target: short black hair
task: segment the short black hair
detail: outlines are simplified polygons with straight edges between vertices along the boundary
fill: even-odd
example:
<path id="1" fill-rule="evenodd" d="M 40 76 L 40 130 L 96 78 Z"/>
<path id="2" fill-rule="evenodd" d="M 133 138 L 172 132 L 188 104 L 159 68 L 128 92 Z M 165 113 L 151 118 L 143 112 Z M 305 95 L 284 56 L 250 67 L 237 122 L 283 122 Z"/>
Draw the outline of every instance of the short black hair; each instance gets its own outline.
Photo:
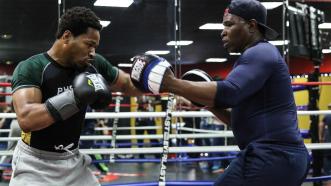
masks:
<path id="1" fill-rule="evenodd" d="M 74 7 L 68 10 L 61 16 L 56 35 L 56 38 L 59 39 L 63 34 L 66 30 L 68 30 L 75 36 L 77 36 L 81 34 L 86 32 L 89 27 L 96 29 L 100 31 L 102 29 L 102 25 L 100 24 L 100 20 L 92 10 L 88 8 L 84 7 Z"/>

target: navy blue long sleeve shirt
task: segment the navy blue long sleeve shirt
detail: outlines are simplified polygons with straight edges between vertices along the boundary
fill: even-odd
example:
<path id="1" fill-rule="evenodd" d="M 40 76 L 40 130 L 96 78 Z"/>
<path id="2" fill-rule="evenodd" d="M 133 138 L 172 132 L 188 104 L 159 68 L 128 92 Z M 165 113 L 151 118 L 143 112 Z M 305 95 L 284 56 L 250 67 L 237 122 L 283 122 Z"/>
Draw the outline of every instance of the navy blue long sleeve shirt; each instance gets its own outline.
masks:
<path id="1" fill-rule="evenodd" d="M 269 142 L 283 144 L 303 144 L 297 124 L 297 116 L 293 93 L 288 68 L 277 48 L 266 41 L 260 41 L 245 51 L 235 63 L 233 69 L 225 80 L 217 82 L 217 92 L 215 100 L 215 107 L 232 108 L 231 117 L 231 123 L 233 132 L 240 149 L 245 148 L 250 142 Z"/>

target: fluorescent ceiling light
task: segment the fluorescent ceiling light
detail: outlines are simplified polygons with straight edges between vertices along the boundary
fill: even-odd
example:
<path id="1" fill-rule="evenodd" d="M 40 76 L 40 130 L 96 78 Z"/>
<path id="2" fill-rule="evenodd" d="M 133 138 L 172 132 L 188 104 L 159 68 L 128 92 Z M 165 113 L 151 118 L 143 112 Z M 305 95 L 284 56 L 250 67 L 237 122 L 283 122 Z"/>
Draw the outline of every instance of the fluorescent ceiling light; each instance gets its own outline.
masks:
<path id="1" fill-rule="evenodd" d="M 207 23 L 199 27 L 199 29 L 204 30 L 223 30 L 224 28 L 223 24 L 219 23 Z"/>
<path id="2" fill-rule="evenodd" d="M 231 55 L 241 55 L 241 53 L 228 53 Z"/>
<path id="3" fill-rule="evenodd" d="M 133 0 L 97 0 L 94 4 L 94 6 L 102 6 L 117 7 L 129 7 L 133 2 Z"/>
<path id="4" fill-rule="evenodd" d="M 4 63 L 7 65 L 9 65 L 14 64 L 12 63 L 14 62 L 9 60 Z"/>
<path id="5" fill-rule="evenodd" d="M 273 9 L 278 7 L 282 5 L 284 3 L 280 2 L 262 2 L 261 4 L 267 9 Z"/>
<path id="6" fill-rule="evenodd" d="M 318 27 L 320 29 L 331 29 L 331 23 L 321 23 L 323 24 L 319 24 Z"/>
<path id="7" fill-rule="evenodd" d="M 193 43 L 193 41 L 183 40 L 182 41 L 178 41 L 174 42 L 176 41 L 171 41 L 166 44 L 169 46 L 173 46 L 177 45 L 180 46 L 184 46 L 189 45 Z"/>
<path id="8" fill-rule="evenodd" d="M 170 53 L 170 51 L 166 50 L 151 50 L 144 52 L 146 53 L 158 55 L 165 55 Z"/>
<path id="9" fill-rule="evenodd" d="M 276 40 L 274 41 L 270 41 L 268 42 L 276 46 L 280 46 L 285 44 L 286 45 L 290 42 L 287 40 L 283 41 L 285 40 Z"/>
<path id="10" fill-rule="evenodd" d="M 210 58 L 206 59 L 206 62 L 226 62 L 227 60 L 227 58 Z"/>
<path id="11" fill-rule="evenodd" d="M 12 38 L 13 35 L 11 34 L 2 34 L 1 33 L 0 38 L 5 39 L 7 40 Z"/>
<path id="12" fill-rule="evenodd" d="M 331 53 L 331 49 L 322 49 L 322 53 L 326 54 Z"/>
<path id="13" fill-rule="evenodd" d="M 132 64 L 130 63 L 120 63 L 119 62 L 118 67 L 132 67 Z"/>
<path id="14" fill-rule="evenodd" d="M 100 20 L 100 24 L 104 27 L 107 27 L 110 23 L 110 21 L 106 21 Z"/>

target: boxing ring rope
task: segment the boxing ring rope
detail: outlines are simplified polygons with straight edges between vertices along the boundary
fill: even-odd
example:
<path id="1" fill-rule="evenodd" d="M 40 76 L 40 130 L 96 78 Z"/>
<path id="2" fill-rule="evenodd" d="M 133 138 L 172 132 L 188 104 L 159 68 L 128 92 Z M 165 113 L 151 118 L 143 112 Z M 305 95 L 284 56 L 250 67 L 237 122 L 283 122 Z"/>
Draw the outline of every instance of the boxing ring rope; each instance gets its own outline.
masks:
<path id="1" fill-rule="evenodd" d="M 9 133 L 10 131 L 10 129 L 0 129 L 0 133 Z"/>
<path id="2" fill-rule="evenodd" d="M 170 134 L 169 136 L 170 138 L 181 139 L 192 138 L 190 139 L 200 138 L 198 139 L 211 138 L 217 138 L 230 137 L 234 137 L 233 132 L 231 131 L 211 131 L 215 133 L 202 133 L 182 134 Z M 162 139 L 164 135 L 160 134 L 155 134 L 157 135 L 117 135 L 116 140 L 122 140 L 141 139 Z M 82 135 L 79 140 L 113 140 L 112 136 L 108 135 Z M 20 137 L 0 137 L 0 142 L 3 141 L 16 141 L 20 139 Z M 304 134 L 307 131 L 303 131 Z"/>
<path id="3" fill-rule="evenodd" d="M 180 139 L 191 138 L 202 138 L 229 137 L 234 135 L 232 134 L 228 132 L 229 133 L 211 134 L 179 134 L 170 134 L 169 137 L 172 138 Z M 117 140 L 121 140 L 140 139 L 163 139 L 163 135 L 159 134 L 161 135 L 117 135 L 116 141 Z M 85 136 L 81 136 L 80 140 L 112 140 L 112 136 L 108 135 L 83 135 Z M 0 137 L 0 141 L 16 141 L 20 139 L 20 137 Z"/>
<path id="4" fill-rule="evenodd" d="M 0 92 L 0 96 L 11 96 L 13 94 L 9 93 Z"/>
<path id="5" fill-rule="evenodd" d="M 190 181 L 166 181 L 166 185 L 169 186 L 214 186 L 214 182 L 210 181 L 192 181 L 188 180 Z M 102 186 L 156 186 L 158 185 L 157 182 L 138 182 L 136 183 L 115 184 L 102 184 Z M 319 177 L 306 178 L 304 181 L 305 182 L 310 182 L 323 181 L 330 180 L 331 178 L 331 176 L 321 176 Z"/>
<path id="6" fill-rule="evenodd" d="M 132 130 L 130 129 L 137 130 L 144 130 L 155 129 L 159 129 L 163 127 L 157 126 L 137 126 L 135 127 L 117 127 L 117 130 Z M 97 127 L 93 130 L 98 131 L 109 130 L 113 130 L 113 127 Z"/>
<path id="7" fill-rule="evenodd" d="M 309 86 L 322 85 L 331 85 L 331 82 L 293 82 L 290 84 L 295 85 L 305 85 Z M 0 87 L 10 87 L 11 85 L 11 83 L 8 83 L 0 82 Z M 118 92 L 113 94 L 119 95 L 123 95 L 122 93 Z M 153 94 L 148 94 L 150 93 L 146 94 L 147 95 L 155 95 Z M 163 94 L 168 94 L 166 93 L 160 93 Z"/>
<path id="8" fill-rule="evenodd" d="M 214 157 L 196 158 L 173 158 L 168 160 L 168 162 L 172 163 L 176 163 L 181 162 L 179 163 L 186 162 L 192 162 L 211 161 L 218 161 L 225 160 L 234 159 L 237 157 L 235 156 L 225 156 L 221 157 Z M 110 162 L 110 161 L 105 159 L 103 160 L 93 160 L 92 163 L 160 163 L 160 158 L 155 158 L 153 159 L 113 159 L 115 160 Z M 1 167 L 1 163 L 0 165 Z"/>
<path id="9" fill-rule="evenodd" d="M 81 152 L 87 154 L 149 154 L 162 153 L 163 150 L 162 147 L 151 147 L 147 148 L 127 148 L 105 149 L 80 149 Z M 205 152 L 203 153 L 214 152 L 230 152 L 239 151 L 239 148 L 236 146 L 199 146 L 197 147 L 169 147 L 169 153 L 198 153 Z M 165 117 L 165 112 L 138 112 L 116 113 L 112 113 L 100 112 L 98 113 L 87 113 L 85 117 L 90 119 L 101 118 L 125 118 L 136 117 Z M 231 131 L 220 131 L 219 134 L 192 134 L 170 135 L 170 138 L 198 138 L 223 137 L 233 135 Z M 186 112 L 172 112 L 173 117 L 211 117 L 214 115 L 207 111 L 190 111 Z M 164 137 L 161 135 L 152 135 L 151 137 L 144 135 L 118 135 L 117 138 L 118 140 L 123 139 L 151 139 L 152 136 L 158 139 L 162 139 Z M 331 143 L 312 143 L 310 144 L 306 144 L 306 147 L 310 150 L 316 150 L 331 149 Z M 297 111 L 298 115 L 314 115 L 331 114 L 331 111 L 327 110 L 321 110 L 319 111 Z M 81 136 L 81 140 L 99 140 L 97 139 L 111 140 L 111 136 Z M 326 176 L 322 177 L 307 178 L 307 181 L 313 182 L 319 179 L 326 180 L 330 180 L 331 177 Z M 0 113 L 0 117 L 9 118 L 16 118 L 16 113 Z M 13 153 L 13 151 L 0 151 L 0 155 L 7 155 L 11 156 Z M 0 141 L 4 141 L 19 140 L 19 137 L 13 138 L 0 138 Z M 190 182 L 186 181 L 181 184 L 192 185 L 200 184 L 198 182 Z M 205 185 L 213 182 L 200 182 Z M 174 185 L 181 185 L 177 183 L 179 182 L 174 182 Z M 171 183 L 167 181 L 166 184 Z"/>
<path id="10" fill-rule="evenodd" d="M 159 126 L 136 126 L 134 127 L 117 127 L 117 130 L 130 130 L 132 129 L 137 130 L 141 130 L 156 129 L 163 128 Z M 95 129 L 96 131 L 109 130 L 113 130 L 113 127 L 96 127 Z M 172 126 L 170 127 L 174 128 L 178 127 L 181 128 L 186 124 L 182 122 L 183 123 L 172 124 Z"/>
<path id="11" fill-rule="evenodd" d="M 166 113 L 167 112 L 122 112 L 118 113 L 102 112 L 87 112 L 86 115 L 85 119 L 94 119 L 103 118 L 107 119 L 112 118 L 148 118 L 153 117 L 151 118 L 160 117 L 165 117 Z M 176 111 L 172 112 L 172 117 L 193 117 L 191 118 L 200 117 L 214 117 L 214 116 L 211 112 L 207 111 Z M 327 115 L 331 114 L 331 110 L 319 110 L 315 111 L 297 111 L 297 115 Z M 16 114 L 14 113 L 0 113 L 0 118 L 16 118 Z"/>
<path id="12" fill-rule="evenodd" d="M 331 85 L 331 82 L 293 82 L 290 84 L 295 85 L 302 85 L 311 86 L 326 85 Z"/>
<path id="13" fill-rule="evenodd" d="M 6 83 L 0 82 L 0 87 L 11 87 L 11 83 Z"/>
<path id="14" fill-rule="evenodd" d="M 172 124 L 172 128 L 175 128 L 181 130 L 195 132 L 212 133 L 220 133 L 220 131 L 211 130 L 201 129 L 192 128 L 184 127 L 185 123 L 181 123 L 177 124 Z M 139 126 L 137 127 L 118 127 L 117 130 L 142 130 L 155 129 L 159 129 L 163 127 L 157 126 Z M 96 126 L 95 131 L 109 130 L 113 130 L 113 127 L 97 127 Z M 1 133 L 1 128 L 0 131 Z"/>
<path id="15" fill-rule="evenodd" d="M 144 148 L 121 148 L 111 149 L 107 148 L 93 149 L 80 149 L 80 153 L 81 152 L 85 154 L 102 154 L 106 155 L 113 154 L 161 154 L 163 149 L 162 148 L 164 147 L 148 147 Z M 230 145 L 232 146 L 204 146 L 182 147 L 169 147 L 169 153 L 175 153 L 173 154 L 182 153 L 198 153 L 205 152 L 203 153 L 218 152 L 235 152 L 239 151 L 239 150 L 238 146 L 233 145 L 235 146 Z M 312 143 L 308 144 L 305 144 L 308 150 L 326 150 L 331 149 L 331 143 Z M 1 152 L 0 150 L 0 155 L 12 155 L 13 151 L 12 150 L 6 151 L 2 150 Z"/>
<path id="16" fill-rule="evenodd" d="M 206 161 L 204 162 L 214 161 L 229 160 L 234 159 L 237 157 L 235 156 L 224 156 L 220 157 L 215 157 L 197 158 L 173 158 L 168 160 L 169 163 L 175 163 L 194 162 L 199 162 Z M 160 158 L 156 158 L 152 159 L 118 159 L 108 160 L 110 159 L 94 160 L 92 162 L 93 164 L 104 163 L 160 163 Z M 9 163 L 0 163 L 0 167 L 11 167 L 11 164 Z"/>
<path id="17" fill-rule="evenodd" d="M 191 135 L 189 134 L 174 134 L 176 138 L 199 138 L 218 137 L 234 137 L 233 132 L 229 130 L 225 131 L 224 130 L 218 131 L 212 130 L 200 129 L 184 127 L 180 127 L 176 129 L 179 130 L 180 130 L 192 132 L 199 132 L 197 133 L 191 134 L 193 136 L 189 136 Z M 302 137 L 309 136 L 309 131 L 307 130 L 300 130 Z M 159 136 L 157 135 L 150 135 L 149 134 L 150 138 L 143 138 L 146 139 L 159 139 Z M 154 129 L 159 128 L 161 127 L 141 127 L 138 129 Z M 120 130 L 127 130 L 134 129 L 138 130 L 134 127 L 130 128 L 131 127 L 122 127 L 125 129 L 120 128 Z M 141 136 L 137 135 L 131 135 L 129 136 L 134 136 L 134 139 L 141 139 Z M 204 133 L 208 135 L 205 137 L 198 134 Z M 211 135 L 213 134 L 220 134 L 218 135 Z M 99 129 L 102 130 L 102 129 L 103 128 Z M 86 140 L 86 138 L 83 139 Z M 122 137 L 124 136 L 123 134 Z"/>

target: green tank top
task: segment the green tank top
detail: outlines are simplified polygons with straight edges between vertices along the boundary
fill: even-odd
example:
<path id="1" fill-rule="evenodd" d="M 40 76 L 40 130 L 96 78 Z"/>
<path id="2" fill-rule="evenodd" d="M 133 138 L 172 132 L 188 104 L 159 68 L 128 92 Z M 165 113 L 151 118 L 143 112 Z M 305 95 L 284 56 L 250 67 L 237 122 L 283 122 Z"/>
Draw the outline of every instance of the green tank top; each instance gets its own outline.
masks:
<path id="1" fill-rule="evenodd" d="M 34 87 L 39 88 L 42 93 L 42 102 L 44 103 L 47 99 L 63 92 L 68 89 L 72 89 L 72 82 L 77 75 L 83 72 L 100 73 L 110 84 L 116 81 L 118 74 L 118 68 L 115 67 L 108 61 L 100 55 L 96 55 L 94 60 L 91 65 L 82 71 L 74 68 L 68 68 L 61 66 L 56 62 L 46 53 L 42 53 L 31 57 L 24 61 L 20 62 L 14 71 L 12 79 L 12 88 L 13 92 L 21 88 Z M 56 152 L 63 152 L 63 147 L 69 147 L 65 150 L 71 150 L 77 148 L 79 140 L 81 129 L 84 123 L 86 108 L 82 108 L 80 111 L 65 121 L 55 123 L 44 129 L 27 133 L 22 132 L 21 137 L 25 143 L 37 149 Z"/>

